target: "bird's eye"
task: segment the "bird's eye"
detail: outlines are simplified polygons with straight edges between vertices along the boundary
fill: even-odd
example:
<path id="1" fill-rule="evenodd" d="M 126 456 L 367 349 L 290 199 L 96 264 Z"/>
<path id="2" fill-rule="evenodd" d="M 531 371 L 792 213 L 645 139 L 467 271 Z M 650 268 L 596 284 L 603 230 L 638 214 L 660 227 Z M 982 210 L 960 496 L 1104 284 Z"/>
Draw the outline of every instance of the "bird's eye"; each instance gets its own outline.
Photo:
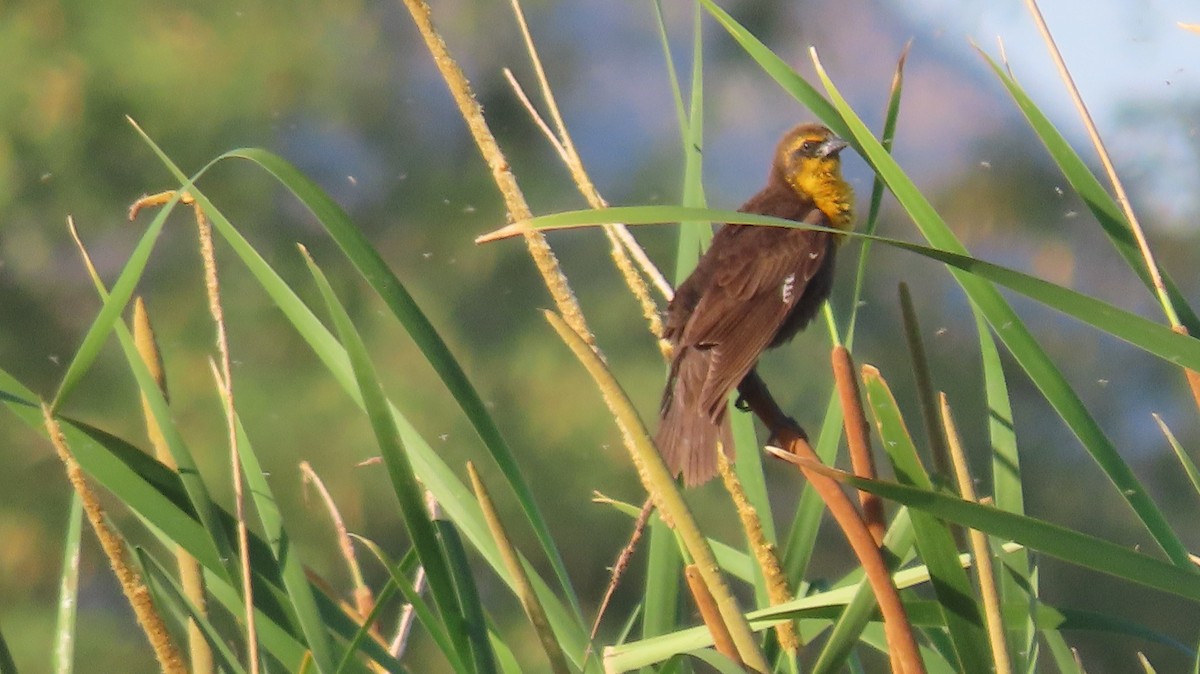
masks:
<path id="1" fill-rule="evenodd" d="M 805 140 L 796 150 L 795 154 L 797 157 L 804 156 L 813 156 L 817 150 L 820 144 L 817 140 Z"/>

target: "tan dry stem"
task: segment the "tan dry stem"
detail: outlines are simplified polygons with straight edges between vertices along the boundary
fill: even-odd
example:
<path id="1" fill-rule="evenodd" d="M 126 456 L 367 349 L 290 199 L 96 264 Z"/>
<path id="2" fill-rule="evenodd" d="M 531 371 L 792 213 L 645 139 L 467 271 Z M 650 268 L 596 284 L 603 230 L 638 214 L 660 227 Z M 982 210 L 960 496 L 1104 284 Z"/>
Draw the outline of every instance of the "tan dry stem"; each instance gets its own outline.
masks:
<path id="1" fill-rule="evenodd" d="M 1015 82 L 1017 81 L 1008 58 L 1004 42 L 1001 36 L 996 37 L 998 52 L 999 50 L 999 61 L 1004 67 L 1009 77 Z M 977 45 L 976 46 L 972 40 L 972 44 L 977 50 L 982 51 Z"/>
<path id="2" fill-rule="evenodd" d="M 552 671 L 556 674 L 567 674 L 571 672 L 562 649 L 555 636 L 544 608 L 536 593 L 500 518 L 488 491 L 479 476 L 472 462 L 468 462 L 467 467 L 473 490 L 487 525 L 500 552 L 505 566 L 512 578 L 514 589 L 527 616 L 548 658 Z"/>
<path id="3" fill-rule="evenodd" d="M 595 381 L 607 406 L 618 424 L 628 432 L 631 441 L 628 446 L 644 486 L 661 514 L 667 517 L 693 559 L 704 581 L 717 604 L 722 618 L 732 637 L 742 660 L 753 670 L 766 673 L 770 668 L 737 601 L 721 573 L 712 550 L 701 532 L 674 479 L 666 467 L 649 434 L 629 399 L 599 356 L 556 314 L 546 311 L 546 318 Z"/>
<path id="4" fill-rule="evenodd" d="M 1188 334 L 1180 319 L 1168 293 L 1159 267 L 1143 230 L 1096 125 L 1077 87 L 1035 0 L 1027 0 L 1027 6 L 1074 103 L 1113 188 L 1114 192 L 1128 222 L 1142 256 L 1161 307 L 1173 330 L 1181 334 Z M 1183 368 L 1195 403 L 1200 409 L 1200 374 L 1187 368 Z"/>
<path id="5" fill-rule="evenodd" d="M 511 219 L 521 221 L 531 218 L 531 212 L 504 155 L 489 128 L 480 105 L 474 96 L 466 76 L 451 56 L 444 41 L 433 25 L 429 5 L 423 0 L 403 0 L 407 7 L 458 107 L 461 114 L 492 173 L 493 179 L 500 191 Z M 527 246 L 559 312 L 567 323 L 594 350 L 598 350 L 595 340 L 588 327 L 575 297 L 552 251 L 542 235 L 535 232 L 525 232 L 524 236 Z"/>
<path id="6" fill-rule="evenodd" d="M 715 650 L 740 666 L 746 667 L 739 656 L 733 640 L 722 619 L 717 605 L 704 583 L 703 579 L 698 567 L 694 564 L 688 564 L 683 571 L 690 592 L 703 621 L 713 638 Z"/>
<path id="7" fill-rule="evenodd" d="M 990 549 L 986 534 L 974 529 L 969 529 L 969 538 L 980 588 L 989 640 L 992 650 L 996 674 L 1011 674 L 1012 666 L 1009 656 L 999 595 L 996 585 Z M 966 459 L 945 393 L 940 391 L 939 398 L 941 416 L 958 486 L 963 499 L 970 502 L 978 502 Z"/>
<path id="8" fill-rule="evenodd" d="M 550 133 L 548 128 L 531 105 L 526 106 L 550 138 L 569 170 L 573 180 L 584 197 L 593 208 L 601 208 L 607 205 L 587 173 L 567 129 L 527 24 L 519 0 L 512 0 L 512 6 L 550 117 L 554 123 L 557 133 Z M 629 284 L 631 289 L 642 303 L 644 309 L 655 306 L 646 287 L 629 262 L 626 252 L 634 257 L 641 266 L 643 272 L 653 281 L 665 298 L 670 299 L 672 292 L 670 285 L 623 224 L 606 225 L 604 229 L 612 244 L 614 258 Z M 656 331 L 652 320 L 652 331 L 656 336 L 661 335 L 661 323 Z"/>
<path id="9" fill-rule="evenodd" d="M 589 633 L 589 642 L 585 660 L 591 655 L 592 646 L 594 642 L 604 615 L 618 586 L 643 535 L 650 516 L 654 511 L 653 500 L 648 498 L 644 503 L 637 519 L 629 540 L 622 549 L 611 569 L 610 580 L 597 610 L 597 614 Z"/>
<path id="10" fill-rule="evenodd" d="M 641 307 L 651 333 L 655 337 L 664 356 L 669 356 L 669 344 L 662 339 L 663 327 L 661 315 L 645 283 L 630 259 L 631 254 L 638 260 L 646 274 L 657 280 L 663 277 L 623 225 L 606 225 L 602 228 L 610 244 L 611 254 L 620 273 Z M 539 114 L 510 70 L 505 69 L 504 73 L 516 96 L 570 170 L 578 188 L 593 208 L 601 208 L 607 205 L 587 176 L 577 155 L 572 155 L 574 147 L 561 142 Z M 530 42 L 529 47 L 535 61 L 540 65 Z M 548 88 L 545 88 L 546 98 L 553 100 Z"/>
<path id="11" fill-rule="evenodd" d="M 519 3 L 513 0 L 512 6 L 546 103 L 558 131 L 552 130 L 509 69 L 505 68 L 503 72 L 518 99 L 566 166 L 577 188 L 592 208 L 602 208 L 608 205 L 588 175 L 563 121 Z M 610 244 L 610 252 L 617 268 L 641 308 L 651 333 L 655 337 L 664 356 L 669 356 L 669 345 L 661 339 L 663 328 L 661 316 L 648 288 L 633 261 L 637 261 L 642 273 L 649 277 L 665 298 L 670 299 L 674 292 L 662 274 L 623 224 L 607 224 L 601 227 Z"/>
<path id="12" fill-rule="evenodd" d="M 153 604 L 149 591 L 137 572 L 125 559 L 125 548 L 119 535 L 109 527 L 98 498 L 87 482 L 82 470 L 70 451 L 61 430 L 49 407 L 43 403 L 42 408 L 45 427 L 51 441 L 66 470 L 68 481 L 79 495 L 85 513 L 117 578 L 120 585 L 153 649 L 161 670 L 167 674 L 187 674 L 187 668 L 179 651 L 174 644 L 162 618 Z"/>
<path id="13" fill-rule="evenodd" d="M 1074 103 L 1114 190 L 1117 199 L 1126 217 L 1144 260 L 1160 304 L 1172 327 L 1180 325 L 1180 320 L 1169 297 L 1159 269 L 1139 221 L 1100 134 L 1054 40 L 1035 0 L 1026 0 L 1026 4 Z"/>
<path id="14" fill-rule="evenodd" d="M 843 345 L 834 346 L 831 357 L 842 410 L 851 462 L 855 474 L 870 479 L 875 479 L 877 473 L 871 447 L 869 426 L 862 406 L 860 390 L 851 355 Z M 858 494 L 863 513 L 863 518 L 877 545 L 881 545 L 886 531 L 886 526 L 882 499 L 876 495 L 859 489 Z"/>
<path id="15" fill-rule="evenodd" d="M 259 673 L 260 663 L 249 554 L 248 527 L 246 520 L 246 501 L 240 456 L 232 385 L 231 362 L 226 324 L 224 320 L 211 226 L 202 208 L 189 193 L 183 192 L 180 196 L 180 203 L 192 206 L 197 228 L 200 254 L 203 264 L 207 297 L 216 332 L 219 364 L 213 366 L 215 380 L 222 403 L 226 424 L 235 507 L 242 596 L 244 600 L 248 670 L 252 674 Z M 143 208 L 162 206 L 176 196 L 176 191 L 166 191 L 136 199 L 129 209 L 129 219 L 134 220 Z"/>
<path id="16" fill-rule="evenodd" d="M 308 461 L 301 461 L 299 465 L 304 485 L 311 485 L 316 489 L 333 525 L 338 546 L 350 575 L 354 587 L 353 592 L 355 607 L 359 624 L 369 616 L 375 605 L 373 593 L 365 581 L 345 522 L 335 502 L 323 481 Z M 377 624 L 371 626 L 371 632 L 376 638 L 380 637 Z"/>
<path id="17" fill-rule="evenodd" d="M 211 226 L 200 205 L 193 202 L 201 257 L 203 263 L 210 313 L 214 322 L 219 360 L 219 371 L 214 367 L 218 392 L 221 397 L 226 424 L 231 474 L 230 478 L 233 485 L 242 591 L 245 608 L 244 618 L 246 629 L 247 658 L 249 674 L 257 674 L 260 670 L 259 648 L 253 595 L 252 572 L 249 554 L 249 539 L 246 507 L 245 482 L 242 471 L 232 384 L 231 359 L 226 324 L 224 320 Z"/>
<path id="18" fill-rule="evenodd" d="M 169 399 L 163 360 L 143 298 L 139 296 L 134 300 L 133 333 L 135 347 L 165 399 Z M 207 600 L 202 569 L 198 561 L 181 546 L 176 545 L 174 554 L 184 594 L 202 617 L 208 617 Z M 211 647 L 195 619 L 189 617 L 186 625 L 191 673 L 196 674 L 209 674 L 216 670 Z M 150 407 L 149 402 L 143 392 L 141 399 L 148 437 L 158 461 L 173 470 L 178 469 Z"/>
<path id="19" fill-rule="evenodd" d="M 404 655 L 415 618 L 415 606 L 407 602 L 402 609 L 400 617 L 397 622 L 396 632 L 389 647 L 389 653 L 399 660 Z M 423 591 L 427 581 L 425 570 L 423 566 L 418 568 L 417 572 L 414 577 L 413 585 L 414 591 L 419 594 Z"/>
<path id="20" fill-rule="evenodd" d="M 718 469 L 725 488 L 732 500 L 756 562 L 763 574 L 770 605 L 775 606 L 793 599 L 785 573 L 781 567 L 777 547 L 768 540 L 763 530 L 761 519 L 747 498 L 741 483 L 723 451 L 717 451 Z M 780 645 L 793 655 L 802 645 L 794 623 L 788 620 L 775 626 Z"/>

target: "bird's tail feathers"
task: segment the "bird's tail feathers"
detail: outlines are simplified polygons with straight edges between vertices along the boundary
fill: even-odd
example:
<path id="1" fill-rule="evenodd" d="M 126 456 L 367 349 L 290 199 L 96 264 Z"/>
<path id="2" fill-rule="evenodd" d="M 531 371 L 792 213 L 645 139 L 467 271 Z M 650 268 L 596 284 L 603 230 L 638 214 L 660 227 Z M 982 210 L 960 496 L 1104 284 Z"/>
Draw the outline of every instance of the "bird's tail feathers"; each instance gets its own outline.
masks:
<path id="1" fill-rule="evenodd" d="M 717 474 L 717 442 L 721 443 L 728 458 L 732 459 L 734 450 L 730 423 L 725 404 L 711 412 L 702 404 L 701 397 L 712 352 L 684 347 L 674 360 L 660 411 L 660 425 L 655 439 L 665 463 L 674 476 L 682 474 L 686 486 L 702 484 Z"/>

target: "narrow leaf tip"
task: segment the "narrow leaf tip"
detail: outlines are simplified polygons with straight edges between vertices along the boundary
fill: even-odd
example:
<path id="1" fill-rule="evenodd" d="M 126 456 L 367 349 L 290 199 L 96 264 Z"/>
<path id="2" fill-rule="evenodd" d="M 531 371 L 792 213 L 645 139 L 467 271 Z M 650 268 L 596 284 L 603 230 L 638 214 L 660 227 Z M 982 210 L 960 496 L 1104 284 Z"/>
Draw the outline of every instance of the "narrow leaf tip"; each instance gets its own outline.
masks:
<path id="1" fill-rule="evenodd" d="M 513 237 L 531 231 L 523 221 L 514 223 L 488 233 L 481 235 L 475 239 L 475 244 L 482 244 Z"/>

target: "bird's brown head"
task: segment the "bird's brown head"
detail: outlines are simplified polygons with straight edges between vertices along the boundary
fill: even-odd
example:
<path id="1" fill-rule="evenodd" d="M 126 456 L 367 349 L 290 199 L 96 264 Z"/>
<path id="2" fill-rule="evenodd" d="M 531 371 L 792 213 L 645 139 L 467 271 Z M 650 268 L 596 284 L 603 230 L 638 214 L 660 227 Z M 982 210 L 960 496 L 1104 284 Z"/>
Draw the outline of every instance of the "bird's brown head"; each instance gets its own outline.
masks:
<path id="1" fill-rule="evenodd" d="M 847 143 L 835 135 L 827 128 L 818 124 L 801 124 L 785 134 L 777 148 L 772 170 L 772 180 L 781 180 L 790 186 L 802 198 L 810 199 L 829 219 L 832 227 L 848 231 L 852 226 L 854 197 L 852 188 L 842 179 L 839 153 L 847 147 Z"/>

